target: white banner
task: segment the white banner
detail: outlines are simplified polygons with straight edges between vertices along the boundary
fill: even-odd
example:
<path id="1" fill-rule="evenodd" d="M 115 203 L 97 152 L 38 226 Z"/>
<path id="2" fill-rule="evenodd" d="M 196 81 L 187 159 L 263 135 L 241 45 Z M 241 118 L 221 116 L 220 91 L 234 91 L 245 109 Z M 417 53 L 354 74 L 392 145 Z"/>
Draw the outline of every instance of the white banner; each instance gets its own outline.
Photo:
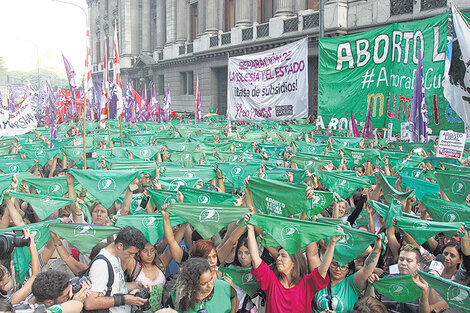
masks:
<path id="1" fill-rule="evenodd" d="M 37 125 L 37 121 L 34 112 L 33 106 L 30 98 L 26 98 L 20 106 L 14 113 L 10 113 L 8 110 L 0 109 L 0 136 L 12 136 L 19 135 L 27 133 L 36 129 Z"/>
<path id="2" fill-rule="evenodd" d="M 440 131 L 439 138 L 437 156 L 440 157 L 445 157 L 452 158 L 461 159 L 463 155 L 466 139 L 466 133 L 459 133 L 451 131 Z"/>
<path id="3" fill-rule="evenodd" d="M 228 69 L 227 106 L 228 118 L 232 120 L 287 120 L 307 117 L 308 113 L 308 48 L 306 38 L 287 45 L 259 53 L 229 58 Z"/>

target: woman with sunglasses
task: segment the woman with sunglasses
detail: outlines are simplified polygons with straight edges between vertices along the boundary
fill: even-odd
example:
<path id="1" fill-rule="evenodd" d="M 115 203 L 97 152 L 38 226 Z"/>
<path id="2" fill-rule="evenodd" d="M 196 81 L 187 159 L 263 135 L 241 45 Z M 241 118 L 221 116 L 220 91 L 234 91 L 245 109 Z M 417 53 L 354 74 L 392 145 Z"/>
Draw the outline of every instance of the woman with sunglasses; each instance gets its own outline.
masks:
<path id="1" fill-rule="evenodd" d="M 253 266 L 251 272 L 255 277 L 259 284 L 261 289 L 266 293 L 266 313 L 273 313 L 312 312 L 312 301 L 316 292 L 326 287 L 329 281 L 328 273 L 328 269 L 333 258 L 335 244 L 339 240 L 341 236 L 334 236 L 330 238 L 328 247 L 319 266 L 310 273 L 308 273 L 307 263 L 304 254 L 299 251 L 292 255 L 288 254 L 287 251 L 281 248 L 277 257 L 275 267 L 273 270 L 259 257 L 258 245 L 256 241 L 254 228 L 250 223 L 247 227 L 248 231 L 248 244 Z M 252 213 L 248 213 L 245 217 L 245 222 L 248 222 L 251 217 Z"/>
<path id="2" fill-rule="evenodd" d="M 217 279 L 213 279 L 210 266 L 207 260 L 199 257 L 194 257 L 183 263 L 176 282 L 175 290 L 171 297 L 174 308 L 181 313 L 235 313 L 238 307 L 238 301 L 233 301 L 236 297 L 236 292 L 227 282 Z"/>
<path id="3" fill-rule="evenodd" d="M 349 274 L 354 273 L 354 263 L 352 262 L 341 267 L 334 258 L 328 270 L 330 281 L 327 287 L 317 292 L 314 298 L 312 312 L 316 313 L 328 311 L 333 311 L 337 313 L 346 312 L 351 309 L 357 301 L 360 294 L 367 286 L 367 279 L 373 272 L 378 262 L 381 250 L 382 238 L 380 234 L 375 242 L 373 250 L 366 259 L 363 266 L 359 271 L 352 275 Z"/>

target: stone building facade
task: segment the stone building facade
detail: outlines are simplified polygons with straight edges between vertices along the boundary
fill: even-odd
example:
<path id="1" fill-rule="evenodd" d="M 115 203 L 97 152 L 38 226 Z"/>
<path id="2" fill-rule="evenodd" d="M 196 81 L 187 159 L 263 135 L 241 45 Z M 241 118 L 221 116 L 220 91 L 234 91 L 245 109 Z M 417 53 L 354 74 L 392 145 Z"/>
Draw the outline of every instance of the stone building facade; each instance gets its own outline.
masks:
<path id="1" fill-rule="evenodd" d="M 87 0 L 90 31 L 92 67 L 94 80 L 102 80 L 103 60 L 106 45 L 111 61 L 114 27 L 118 28 L 122 81 L 131 80 L 135 89 L 139 91 L 156 87 L 159 102 L 170 85 L 173 109 L 177 111 L 194 112 L 196 79 L 198 75 L 202 97 L 202 113 L 206 114 L 209 108 L 217 108 L 219 114 L 225 114 L 227 99 L 227 65 L 229 56 L 247 54 L 270 49 L 308 36 L 309 48 L 309 113 L 315 113 L 317 101 L 317 77 L 319 24 L 319 0 Z M 447 11 L 447 0 L 325 0 L 324 20 L 325 36 L 336 36 L 365 31 L 392 23 L 424 19 Z M 470 12 L 470 0 L 453 0 L 462 9 Z"/>

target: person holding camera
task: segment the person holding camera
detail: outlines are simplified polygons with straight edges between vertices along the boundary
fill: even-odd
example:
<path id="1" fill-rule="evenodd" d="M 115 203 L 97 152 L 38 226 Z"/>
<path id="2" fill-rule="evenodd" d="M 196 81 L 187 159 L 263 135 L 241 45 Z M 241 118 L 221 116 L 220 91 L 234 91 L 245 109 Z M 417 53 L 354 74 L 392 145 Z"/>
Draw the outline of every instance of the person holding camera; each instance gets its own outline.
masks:
<path id="1" fill-rule="evenodd" d="M 142 306 L 149 300 L 138 296 L 140 291 L 146 288 L 150 289 L 148 285 L 134 282 L 126 284 L 121 262 L 126 263 L 129 258 L 134 258 L 137 253 L 145 247 L 146 240 L 142 233 L 137 229 L 130 227 L 124 227 L 117 235 L 115 241 L 102 250 L 92 262 L 88 270 L 89 277 L 92 283 L 91 293 L 85 302 L 85 309 L 89 311 L 119 313 L 131 313 L 131 305 Z"/>
<path id="2" fill-rule="evenodd" d="M 73 289 L 67 275 L 60 271 L 51 270 L 44 272 L 42 272 L 37 276 L 32 285 L 32 292 L 34 296 L 34 302 L 39 305 L 43 304 L 49 311 L 56 312 L 78 313 L 82 311 L 84 301 L 90 292 L 91 284 L 89 280 L 83 280 L 73 294 Z"/>

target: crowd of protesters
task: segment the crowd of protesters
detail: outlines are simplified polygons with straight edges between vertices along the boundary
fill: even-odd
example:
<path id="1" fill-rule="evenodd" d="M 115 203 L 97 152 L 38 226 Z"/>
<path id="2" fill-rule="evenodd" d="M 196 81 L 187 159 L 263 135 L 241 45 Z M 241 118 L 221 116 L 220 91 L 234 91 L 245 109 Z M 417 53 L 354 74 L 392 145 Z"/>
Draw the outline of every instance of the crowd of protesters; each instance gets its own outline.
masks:
<path id="1" fill-rule="evenodd" d="M 0 188 L 2 192 L 0 231 L 0 311 L 83 312 L 253 312 L 281 313 L 320 312 L 468 312 L 470 243 L 465 221 L 470 221 L 469 158 L 459 160 L 435 156 L 436 142 L 417 144 L 400 141 L 390 142 L 377 131 L 375 139 L 356 138 L 340 132 L 327 133 L 304 121 L 235 123 L 229 133 L 224 119 L 213 116 L 199 124 L 183 119 L 162 123 L 125 124 L 122 135 L 117 125 L 102 130 L 89 123 L 85 137 L 79 124 L 59 124 L 59 139 L 51 139 L 47 127 L 23 135 L 0 138 Z"/>

